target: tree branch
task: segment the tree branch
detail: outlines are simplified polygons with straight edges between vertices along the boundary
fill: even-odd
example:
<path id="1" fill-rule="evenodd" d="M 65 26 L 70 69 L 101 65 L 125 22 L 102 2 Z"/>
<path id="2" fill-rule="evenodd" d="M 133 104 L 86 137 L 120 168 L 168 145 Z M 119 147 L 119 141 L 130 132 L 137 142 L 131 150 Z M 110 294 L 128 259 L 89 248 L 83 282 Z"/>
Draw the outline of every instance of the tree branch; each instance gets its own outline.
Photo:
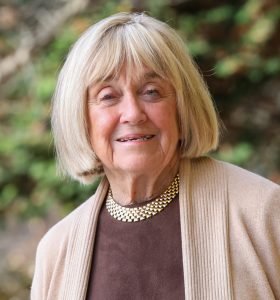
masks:
<path id="1" fill-rule="evenodd" d="M 21 68 L 29 62 L 33 54 L 46 45 L 53 39 L 58 31 L 62 26 L 70 17 L 74 16 L 85 9 L 89 3 L 89 0 L 74 0 L 70 1 L 67 1 L 65 5 L 61 8 L 54 11 L 40 10 L 38 13 L 38 15 L 40 22 L 33 35 L 30 31 L 31 34 L 21 42 L 17 50 L 13 53 L 3 58 L 0 62 L 0 84 L 6 81 L 10 78 Z"/>

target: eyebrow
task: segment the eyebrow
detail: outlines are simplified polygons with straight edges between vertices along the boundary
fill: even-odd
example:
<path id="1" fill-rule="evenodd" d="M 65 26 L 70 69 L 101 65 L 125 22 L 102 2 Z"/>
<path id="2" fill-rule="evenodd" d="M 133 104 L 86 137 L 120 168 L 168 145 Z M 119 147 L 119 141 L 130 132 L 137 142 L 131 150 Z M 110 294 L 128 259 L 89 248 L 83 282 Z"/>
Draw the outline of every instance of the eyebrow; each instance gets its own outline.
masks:
<path id="1" fill-rule="evenodd" d="M 148 80 L 157 78 L 161 78 L 156 72 L 152 71 L 148 72 L 147 72 L 142 75 L 139 76 L 140 81 L 141 79 L 141 78 L 145 80 Z M 94 83 L 108 83 L 113 81 L 114 80 L 118 80 L 119 76 L 118 76 L 111 75 L 106 78 L 102 80 L 100 79 L 99 79 Z"/>
<path id="2" fill-rule="evenodd" d="M 152 71 L 153 72 L 149 72 L 145 73 L 143 77 L 145 78 L 143 79 L 150 79 L 159 78 L 160 76 L 154 72 Z"/>
<path id="3" fill-rule="evenodd" d="M 142 75 L 139 76 L 140 79 L 141 77 L 146 80 L 150 79 L 159 78 L 161 77 L 156 73 L 153 71 L 149 71 L 151 72 L 147 72 Z M 112 76 L 109 76 L 102 81 L 105 82 L 110 82 L 114 80 L 114 79 L 118 80 L 119 78 L 119 76 L 115 76 L 111 75 Z M 101 80 L 100 81 L 101 83 Z"/>

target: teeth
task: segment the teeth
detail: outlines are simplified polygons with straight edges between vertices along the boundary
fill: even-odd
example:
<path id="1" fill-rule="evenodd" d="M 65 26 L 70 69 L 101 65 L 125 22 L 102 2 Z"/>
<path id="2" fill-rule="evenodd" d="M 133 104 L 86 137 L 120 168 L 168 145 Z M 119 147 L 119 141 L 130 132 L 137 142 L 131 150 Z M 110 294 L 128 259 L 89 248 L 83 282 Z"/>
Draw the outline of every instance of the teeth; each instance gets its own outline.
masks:
<path id="1" fill-rule="evenodd" d="M 146 135 L 148 136 L 144 136 L 140 138 L 132 138 L 134 137 L 130 138 L 124 139 L 119 139 L 120 142 L 135 141 L 145 141 L 150 139 L 154 136 L 152 135 Z"/>

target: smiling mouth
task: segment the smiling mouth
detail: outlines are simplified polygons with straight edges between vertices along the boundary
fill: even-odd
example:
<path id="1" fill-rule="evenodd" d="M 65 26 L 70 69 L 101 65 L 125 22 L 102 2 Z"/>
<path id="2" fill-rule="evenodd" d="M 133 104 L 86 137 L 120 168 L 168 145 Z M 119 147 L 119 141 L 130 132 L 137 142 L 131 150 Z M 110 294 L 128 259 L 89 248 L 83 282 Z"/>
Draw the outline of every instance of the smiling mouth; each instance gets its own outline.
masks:
<path id="1" fill-rule="evenodd" d="M 146 141 L 151 139 L 155 136 L 153 135 L 144 135 L 146 136 L 137 137 L 133 137 L 123 138 L 117 139 L 117 141 L 122 142 L 137 141 Z"/>

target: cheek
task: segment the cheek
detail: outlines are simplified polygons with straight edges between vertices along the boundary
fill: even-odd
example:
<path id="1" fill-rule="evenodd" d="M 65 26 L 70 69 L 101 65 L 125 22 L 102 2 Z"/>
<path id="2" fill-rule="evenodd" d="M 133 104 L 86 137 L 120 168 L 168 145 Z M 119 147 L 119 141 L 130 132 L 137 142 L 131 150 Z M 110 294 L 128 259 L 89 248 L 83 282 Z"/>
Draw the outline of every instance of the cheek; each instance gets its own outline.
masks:
<path id="1" fill-rule="evenodd" d="M 102 143 L 100 142 L 108 141 L 110 140 L 115 127 L 114 117 L 112 119 L 112 115 L 104 113 L 105 112 L 95 111 L 90 111 L 89 114 L 89 131 L 91 142 L 93 146 L 99 145 Z"/>
<path id="2" fill-rule="evenodd" d="M 173 110 L 165 110 L 163 111 L 157 115 L 157 121 L 158 125 L 164 132 L 170 136 L 174 137 L 175 140 L 179 133 L 179 128 L 178 124 L 177 113 Z"/>

